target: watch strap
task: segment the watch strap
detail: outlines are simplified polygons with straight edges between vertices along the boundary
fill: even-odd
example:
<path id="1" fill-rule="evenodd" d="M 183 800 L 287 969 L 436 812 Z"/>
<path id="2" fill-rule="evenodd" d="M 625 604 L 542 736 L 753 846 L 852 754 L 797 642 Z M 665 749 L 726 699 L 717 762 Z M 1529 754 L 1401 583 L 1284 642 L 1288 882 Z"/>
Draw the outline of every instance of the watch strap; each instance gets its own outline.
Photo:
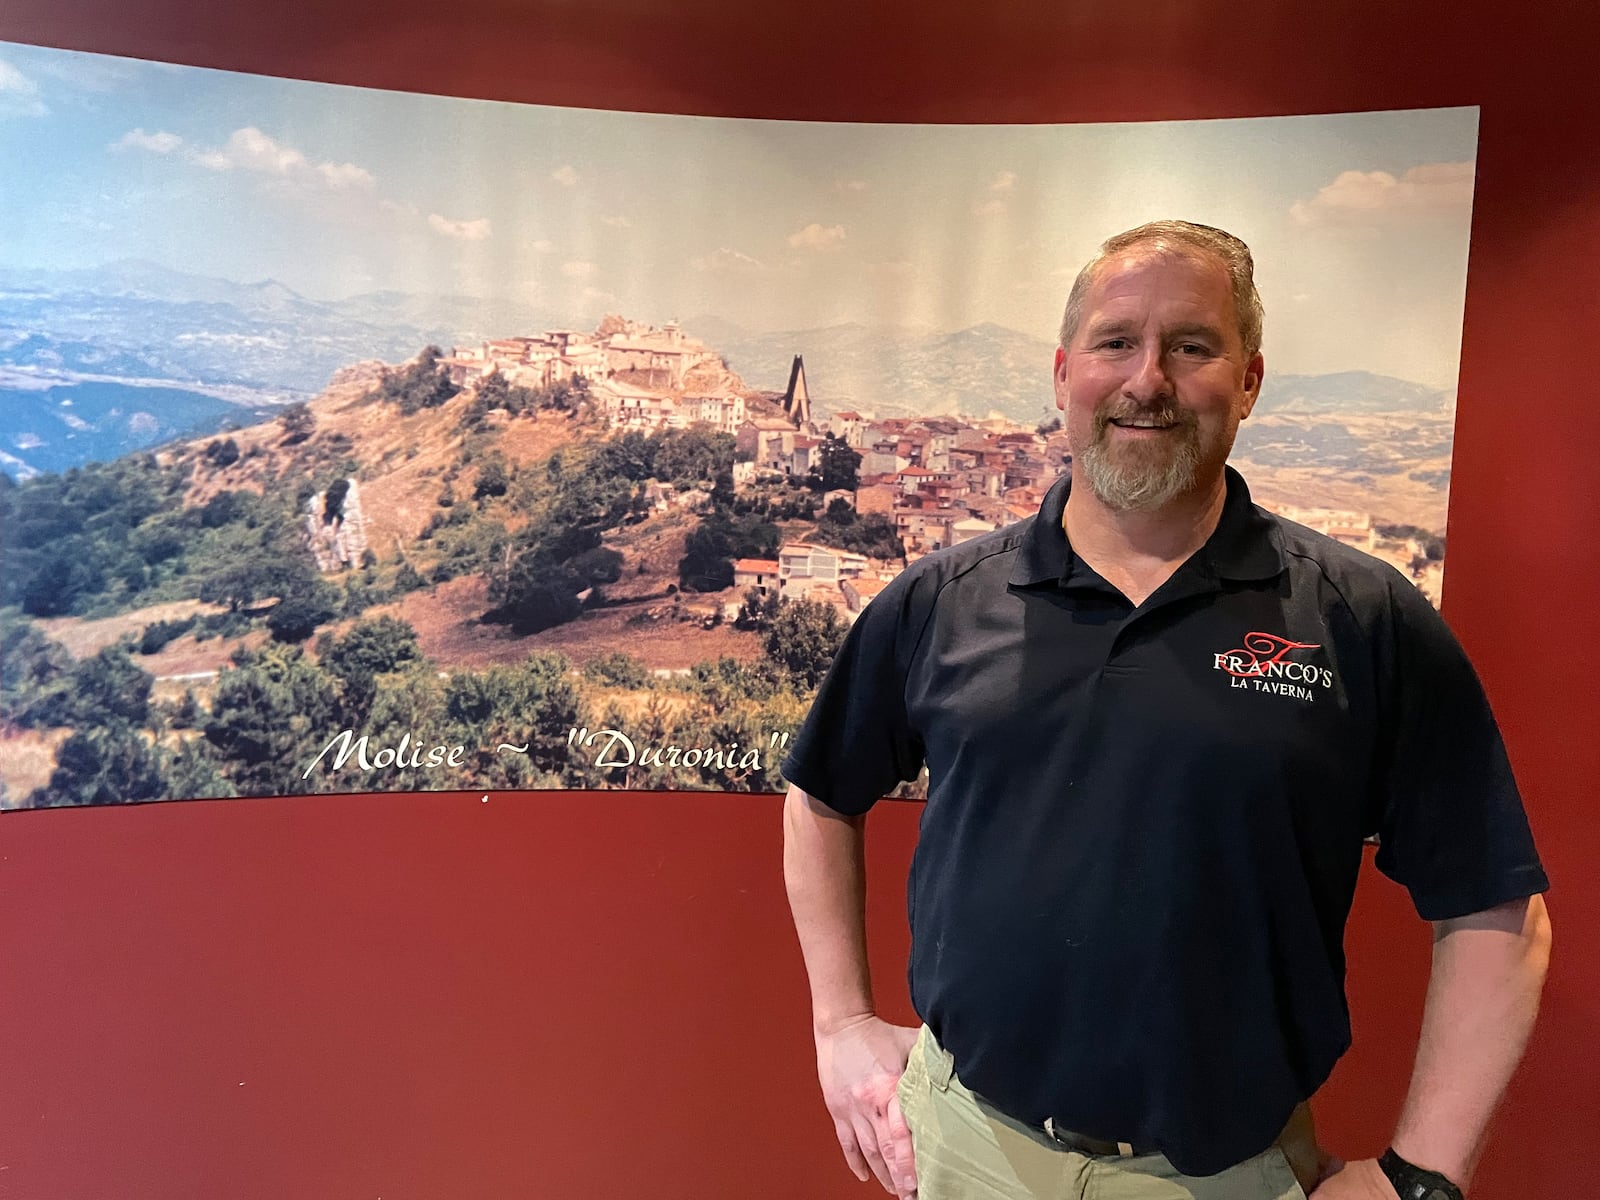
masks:
<path id="1" fill-rule="evenodd" d="M 1390 1147 L 1377 1162 L 1401 1200 L 1466 1200 L 1459 1187 L 1442 1174 L 1415 1165 L 1402 1158 Z"/>

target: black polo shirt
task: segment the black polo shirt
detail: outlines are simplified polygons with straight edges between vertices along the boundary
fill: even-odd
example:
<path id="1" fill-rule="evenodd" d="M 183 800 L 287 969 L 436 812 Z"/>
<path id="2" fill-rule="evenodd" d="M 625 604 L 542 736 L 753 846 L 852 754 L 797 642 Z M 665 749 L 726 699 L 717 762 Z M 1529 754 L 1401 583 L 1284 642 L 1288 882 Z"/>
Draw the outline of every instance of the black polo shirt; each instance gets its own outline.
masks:
<path id="1" fill-rule="evenodd" d="M 909 883 L 911 998 L 971 1089 L 1017 1120 L 1161 1148 L 1182 1172 L 1210 1175 L 1265 1149 L 1350 1044 L 1342 940 L 1367 834 L 1381 834 L 1378 868 L 1407 887 L 1424 919 L 1460 916 L 1547 888 L 1499 733 L 1476 675 L 1440 617 L 1404 576 L 1377 560 L 1254 506 L 1243 480 L 1229 468 L 1226 506 L 1214 535 L 1139 607 L 1072 554 L 1061 524 L 1070 478 L 1051 487 L 1036 517 L 918 560 L 880 593 L 852 627 L 782 768 L 786 778 L 840 813 L 859 814 L 926 762 L 930 783 Z"/>

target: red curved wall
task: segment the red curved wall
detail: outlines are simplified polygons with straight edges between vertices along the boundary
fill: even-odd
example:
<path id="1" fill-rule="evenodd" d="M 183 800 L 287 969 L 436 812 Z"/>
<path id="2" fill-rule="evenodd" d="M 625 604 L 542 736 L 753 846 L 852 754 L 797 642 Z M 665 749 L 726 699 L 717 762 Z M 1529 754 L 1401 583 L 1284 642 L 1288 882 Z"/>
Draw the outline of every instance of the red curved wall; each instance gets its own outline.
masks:
<path id="1" fill-rule="evenodd" d="M 844 1171 L 814 1090 L 803 979 L 779 880 L 778 800 L 761 796 L 520 795 L 349 797 L 6 814 L 0 822 L 0 1195 L 30 1198 L 869 1195 Z M 546 0 L 210 6 L 198 0 L 7 0 L 0 38 L 346 83 L 558 104 L 813 119 L 993 122 L 1211 117 L 1479 104 L 1482 122 L 1452 498 L 1446 614 L 1479 664 L 1507 735 L 1551 876 L 1557 950 L 1539 1032 L 1500 1118 L 1474 1200 L 1591 1195 L 1600 1089 L 1589 1063 L 1600 1051 L 1600 857 L 1592 799 L 1600 768 L 1600 553 L 1591 524 L 1600 507 L 1600 301 L 1600 93 L 1590 55 L 1600 30 L 1585 10 L 1511 5 L 1481 16 L 1458 3 L 1301 5 L 1235 0 L 1140 5 L 957 2 L 751 5 L 729 0 Z M 1428 935 L 1398 890 L 1369 871 L 1349 935 L 1357 1045 L 1316 1104 L 1329 1138 L 1348 1155 L 1381 1149 L 1406 1081 L 1425 980 Z M 915 831 L 915 806 L 885 804 L 874 817 L 872 925 L 880 990 L 904 1018 L 902 877 Z"/>

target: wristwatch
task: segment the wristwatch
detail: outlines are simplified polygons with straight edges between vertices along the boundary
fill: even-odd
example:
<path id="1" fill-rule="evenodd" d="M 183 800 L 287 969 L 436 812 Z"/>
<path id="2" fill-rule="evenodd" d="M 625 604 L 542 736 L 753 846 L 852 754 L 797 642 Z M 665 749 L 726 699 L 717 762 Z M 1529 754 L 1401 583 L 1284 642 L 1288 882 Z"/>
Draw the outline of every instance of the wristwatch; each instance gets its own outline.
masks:
<path id="1" fill-rule="evenodd" d="M 1378 1165 L 1402 1200 L 1466 1200 L 1461 1189 L 1442 1174 L 1416 1166 L 1399 1156 L 1390 1147 L 1378 1161 Z"/>

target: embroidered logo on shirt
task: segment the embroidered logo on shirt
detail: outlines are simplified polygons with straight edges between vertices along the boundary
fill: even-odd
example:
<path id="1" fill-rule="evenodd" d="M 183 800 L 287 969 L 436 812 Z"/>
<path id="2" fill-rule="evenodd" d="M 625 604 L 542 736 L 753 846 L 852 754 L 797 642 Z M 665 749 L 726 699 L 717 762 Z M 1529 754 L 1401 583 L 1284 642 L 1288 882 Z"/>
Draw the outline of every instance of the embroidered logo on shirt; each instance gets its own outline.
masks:
<path id="1" fill-rule="evenodd" d="M 1213 668 L 1234 677 L 1233 686 L 1309 700 L 1316 698 L 1313 688 L 1331 688 L 1335 682 L 1332 669 L 1304 661 L 1304 654 L 1322 649 L 1320 644 L 1302 643 L 1267 632 L 1252 632 L 1245 635 L 1242 646 L 1215 654 Z M 1291 657 L 1302 653 L 1302 658 Z"/>

